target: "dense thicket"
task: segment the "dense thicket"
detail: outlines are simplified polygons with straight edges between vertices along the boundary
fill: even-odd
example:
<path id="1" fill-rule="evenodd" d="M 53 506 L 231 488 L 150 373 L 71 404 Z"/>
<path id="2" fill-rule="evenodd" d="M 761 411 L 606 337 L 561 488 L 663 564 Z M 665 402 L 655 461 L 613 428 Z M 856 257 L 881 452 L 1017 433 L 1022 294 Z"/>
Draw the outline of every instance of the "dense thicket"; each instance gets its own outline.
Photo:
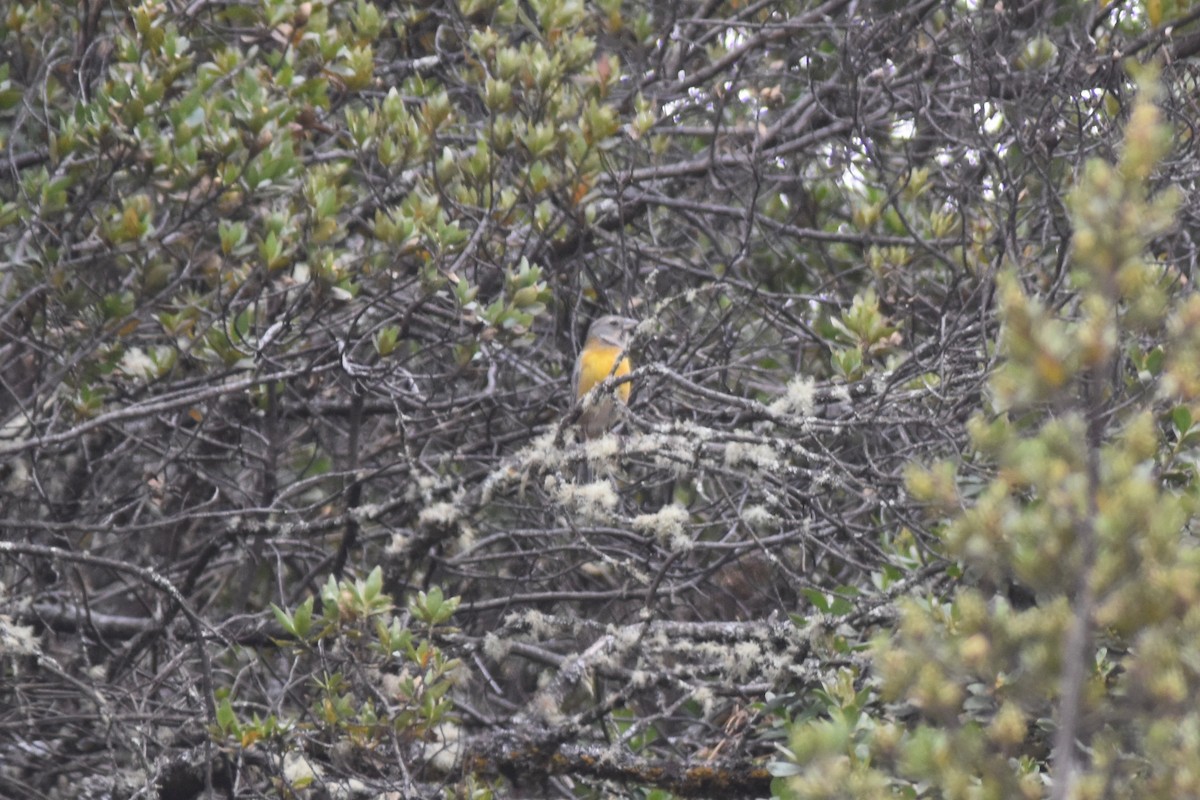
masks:
<path id="1" fill-rule="evenodd" d="M 1199 379 L 1192 363 L 1196 148 L 1195 14 L 1179 3 L 755 2 L 264 0 L 10 0 L 0 5 L 0 555 L 0 794 L 37 797 L 339 794 L 745 794 L 813 796 L 1182 796 L 1200 732 L 1185 704 L 1200 683 L 1191 616 L 1200 581 L 1191 535 Z M 616 433 L 585 443 L 575 435 L 570 370 L 589 320 L 614 312 L 637 318 L 632 400 Z M 1161 63 L 1160 92 L 1132 113 L 1138 63 Z"/>

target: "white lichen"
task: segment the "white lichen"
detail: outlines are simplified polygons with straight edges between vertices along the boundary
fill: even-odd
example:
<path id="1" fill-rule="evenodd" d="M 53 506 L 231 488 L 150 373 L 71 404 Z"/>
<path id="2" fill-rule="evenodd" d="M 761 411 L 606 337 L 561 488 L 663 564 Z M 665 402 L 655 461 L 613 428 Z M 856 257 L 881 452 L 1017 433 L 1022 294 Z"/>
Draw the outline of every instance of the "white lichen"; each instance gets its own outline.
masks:
<path id="1" fill-rule="evenodd" d="M 127 376 L 146 379 L 156 377 L 158 372 L 158 367 L 152 358 L 141 348 L 131 347 L 125 351 L 118 365 L 118 369 Z"/>
<path id="2" fill-rule="evenodd" d="M 305 754 L 295 751 L 286 752 L 283 759 L 283 778 L 289 789 L 297 785 L 308 785 L 321 776 L 322 772 L 320 766 L 309 761 Z"/>
<path id="3" fill-rule="evenodd" d="M 635 669 L 630 672 L 629 681 L 632 687 L 636 689 L 644 689 L 652 686 L 656 678 L 656 673 L 645 670 Z"/>
<path id="4" fill-rule="evenodd" d="M 394 559 L 402 557 L 406 554 L 413 541 L 412 536 L 407 533 L 397 532 L 392 534 L 390 541 L 385 548 L 385 553 L 390 559 Z"/>
<path id="5" fill-rule="evenodd" d="M 384 511 L 383 506 L 378 504 L 367 503 L 349 510 L 349 515 L 356 521 L 361 523 L 374 521 Z"/>
<path id="6" fill-rule="evenodd" d="M 731 677 L 744 678 L 758 673 L 762 665 L 761 663 L 764 655 L 760 646 L 756 642 L 743 641 L 735 644 L 732 649 L 732 659 L 729 663 Z"/>
<path id="7" fill-rule="evenodd" d="M 564 483 L 558 486 L 556 493 L 558 502 L 574 512 L 586 521 L 599 522 L 607 522 L 611 520 L 619 500 L 617 493 L 607 481 L 597 481 L 592 483 L 582 484 Z"/>
<path id="8" fill-rule="evenodd" d="M 643 628 L 631 625 L 618 627 L 610 625 L 607 630 L 607 634 L 612 637 L 617 650 L 623 653 L 627 652 L 633 647 L 643 640 Z"/>
<path id="9" fill-rule="evenodd" d="M 672 552 L 688 552 L 693 546 L 693 542 L 686 532 L 685 525 L 690 517 L 688 511 L 680 505 L 672 503 L 661 508 L 656 512 L 639 515 L 633 518 L 632 525 L 635 530 L 654 536 L 657 541 Z"/>
<path id="10" fill-rule="evenodd" d="M 557 430 L 551 429 L 535 438 L 516 455 L 516 463 L 528 465 L 542 465 L 551 470 L 559 468 L 564 464 L 564 454 L 562 448 L 555 445 Z"/>
<path id="11" fill-rule="evenodd" d="M 458 529 L 460 533 L 453 543 L 452 553 L 465 553 L 470 551 L 476 543 L 477 539 L 477 535 L 473 526 L 466 524 L 461 524 Z"/>
<path id="12" fill-rule="evenodd" d="M 692 438 L 674 433 L 654 432 L 639 438 L 636 442 L 636 453 L 651 456 L 655 467 L 671 470 L 677 478 L 691 473 L 694 449 L 702 442 L 711 438 L 711 430 L 703 428 L 695 428 L 703 433 Z"/>
<path id="13" fill-rule="evenodd" d="M 781 468 L 781 460 L 779 454 L 769 445 L 762 443 L 736 442 L 730 442 L 725 446 L 724 459 L 726 466 L 733 467 L 743 464 L 749 464 L 762 471 L 773 471 Z"/>
<path id="14" fill-rule="evenodd" d="M 429 504 L 418 513 L 418 525 L 423 526 L 449 526 L 458 520 L 462 511 L 449 502 L 442 501 Z"/>
<path id="15" fill-rule="evenodd" d="M 553 726 L 561 725 L 566 721 L 566 717 L 556 698 L 549 691 L 541 691 L 531 699 L 526 707 L 528 713 L 535 720 Z"/>
<path id="16" fill-rule="evenodd" d="M 513 643 L 510 639 L 500 637 L 493 632 L 489 632 L 484 636 L 483 643 L 483 652 L 490 660 L 496 663 L 502 662 L 508 655 L 511 650 Z"/>
<path id="17" fill-rule="evenodd" d="M 0 657 L 9 656 L 13 657 L 30 656 L 36 655 L 39 651 L 38 641 L 31 626 L 25 626 L 14 624 L 10 616 L 0 615 Z"/>
<path id="18" fill-rule="evenodd" d="M 769 409 L 776 414 L 785 415 L 794 415 L 802 417 L 812 416 L 815 408 L 815 400 L 816 384 L 812 378 L 797 374 L 787 385 L 783 394 L 769 405 Z"/>
<path id="19" fill-rule="evenodd" d="M 587 459 L 592 463 L 603 463 L 612 459 L 619 453 L 620 445 L 620 438 L 610 433 L 585 442 L 584 448 Z"/>
<path id="20" fill-rule="evenodd" d="M 757 531 L 779 528 L 780 522 L 779 518 L 775 515 L 762 504 L 756 504 L 745 508 L 742 512 L 742 518 L 748 526 Z"/>
<path id="21" fill-rule="evenodd" d="M 559 627 L 552 618 L 536 610 L 530 609 L 521 616 L 521 620 L 534 640 L 545 640 L 557 635 L 560 631 Z"/>

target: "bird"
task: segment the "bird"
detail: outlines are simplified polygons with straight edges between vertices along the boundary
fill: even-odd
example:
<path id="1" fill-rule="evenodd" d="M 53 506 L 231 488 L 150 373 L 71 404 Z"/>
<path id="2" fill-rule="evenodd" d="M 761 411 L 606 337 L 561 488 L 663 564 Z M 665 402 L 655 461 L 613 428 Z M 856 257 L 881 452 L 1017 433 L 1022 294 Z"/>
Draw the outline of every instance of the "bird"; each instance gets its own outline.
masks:
<path id="1" fill-rule="evenodd" d="M 628 375 L 632 368 L 630 359 L 626 353 L 638 321 L 630 318 L 607 314 L 595 320 L 589 328 L 585 343 L 576 360 L 573 377 L 576 399 L 581 401 L 599 384 L 609 377 L 619 378 Z M 615 422 L 616 408 L 613 396 L 593 397 L 583 408 L 579 417 L 579 425 L 586 439 L 594 439 L 606 433 Z M 627 381 L 617 385 L 612 394 L 623 403 L 627 403 L 631 392 L 631 383 Z"/>

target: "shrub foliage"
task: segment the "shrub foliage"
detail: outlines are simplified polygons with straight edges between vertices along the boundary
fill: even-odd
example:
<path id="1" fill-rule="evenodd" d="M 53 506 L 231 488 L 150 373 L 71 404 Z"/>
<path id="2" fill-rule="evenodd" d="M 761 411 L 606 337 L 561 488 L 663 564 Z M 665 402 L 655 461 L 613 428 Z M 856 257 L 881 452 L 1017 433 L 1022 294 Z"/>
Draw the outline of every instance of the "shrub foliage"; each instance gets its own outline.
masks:
<path id="1" fill-rule="evenodd" d="M 82 0 L 8 0 L 0 15 L 0 795 L 40 797 L 395 796 L 1175 797 L 1197 795 L 1200 568 L 1193 532 L 1200 433 L 1200 305 L 1193 294 L 1197 27 L 1186 2 L 1053 3 L 560 0 Z M 571 369 L 589 321 L 607 312 L 636 317 L 631 400 L 615 432 L 587 442 L 576 435 Z"/>

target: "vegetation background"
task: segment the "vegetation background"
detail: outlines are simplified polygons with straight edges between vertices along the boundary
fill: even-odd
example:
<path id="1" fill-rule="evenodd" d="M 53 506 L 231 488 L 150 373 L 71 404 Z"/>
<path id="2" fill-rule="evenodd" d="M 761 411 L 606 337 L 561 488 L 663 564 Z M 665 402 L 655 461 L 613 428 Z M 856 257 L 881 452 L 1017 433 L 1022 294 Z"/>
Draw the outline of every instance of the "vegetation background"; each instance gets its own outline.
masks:
<path id="1" fill-rule="evenodd" d="M 35 798 L 669 796 L 1072 798 L 1200 797 L 1200 565 L 1196 534 L 1200 400 L 1200 300 L 1195 296 L 1199 11 L 1189 0 L 1082 1 L 624 0 L 2 0 L 0 25 L 0 796 Z M 632 401 L 617 433 L 583 444 L 572 433 L 571 366 L 589 321 L 608 312 L 637 317 Z"/>

